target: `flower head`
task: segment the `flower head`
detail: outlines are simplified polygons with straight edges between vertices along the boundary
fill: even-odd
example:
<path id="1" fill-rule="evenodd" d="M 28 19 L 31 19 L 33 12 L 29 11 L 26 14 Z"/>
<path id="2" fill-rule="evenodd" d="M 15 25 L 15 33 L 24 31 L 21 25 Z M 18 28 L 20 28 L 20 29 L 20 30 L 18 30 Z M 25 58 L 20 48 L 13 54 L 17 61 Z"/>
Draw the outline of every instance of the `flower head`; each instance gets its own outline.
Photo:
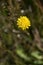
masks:
<path id="1" fill-rule="evenodd" d="M 18 18 L 17 23 L 18 27 L 22 29 L 22 30 L 26 30 L 27 29 L 31 26 L 30 21 L 26 16 L 20 16 L 20 18 Z"/>

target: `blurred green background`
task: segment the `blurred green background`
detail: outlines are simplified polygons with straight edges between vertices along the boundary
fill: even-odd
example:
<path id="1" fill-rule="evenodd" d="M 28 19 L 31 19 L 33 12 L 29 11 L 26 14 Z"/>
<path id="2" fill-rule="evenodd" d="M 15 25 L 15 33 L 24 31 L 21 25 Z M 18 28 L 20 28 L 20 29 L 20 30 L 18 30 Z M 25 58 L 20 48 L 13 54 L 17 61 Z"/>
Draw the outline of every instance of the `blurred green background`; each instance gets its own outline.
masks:
<path id="1" fill-rule="evenodd" d="M 0 0 L 0 65 L 43 65 L 43 0 Z M 20 17 L 21 16 L 26 16 L 30 19 L 31 23 L 31 27 L 27 30 L 26 31 L 22 31 L 20 28 L 19 30 L 16 23 L 19 16 Z"/>

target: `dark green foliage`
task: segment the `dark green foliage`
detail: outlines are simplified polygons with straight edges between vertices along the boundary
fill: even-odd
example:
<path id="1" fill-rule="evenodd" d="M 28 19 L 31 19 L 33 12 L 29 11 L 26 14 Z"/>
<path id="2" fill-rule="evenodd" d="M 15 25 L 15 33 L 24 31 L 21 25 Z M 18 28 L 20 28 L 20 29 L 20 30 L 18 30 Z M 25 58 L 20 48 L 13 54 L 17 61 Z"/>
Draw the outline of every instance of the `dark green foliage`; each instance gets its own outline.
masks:
<path id="1" fill-rule="evenodd" d="M 43 6 L 42 8 L 43 4 L 42 5 L 43 1 L 43 0 L 37 0 L 39 1 L 35 0 L 0 0 L 0 65 L 43 65 Z M 31 23 L 31 27 L 25 31 L 23 31 L 17 27 L 17 22 L 16 22 L 18 17 L 22 16 L 20 15 L 25 15 L 30 19 Z"/>

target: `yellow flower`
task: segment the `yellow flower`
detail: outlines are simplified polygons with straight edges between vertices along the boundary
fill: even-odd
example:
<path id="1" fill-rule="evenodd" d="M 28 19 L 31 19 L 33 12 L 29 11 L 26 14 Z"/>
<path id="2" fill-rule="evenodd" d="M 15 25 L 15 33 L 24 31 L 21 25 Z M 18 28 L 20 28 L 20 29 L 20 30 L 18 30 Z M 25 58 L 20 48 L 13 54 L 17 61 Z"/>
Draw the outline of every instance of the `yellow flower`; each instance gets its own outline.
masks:
<path id="1" fill-rule="evenodd" d="M 17 23 L 18 27 L 22 29 L 22 30 L 26 30 L 27 29 L 31 26 L 30 21 L 26 16 L 20 16 L 20 18 L 18 18 Z"/>

